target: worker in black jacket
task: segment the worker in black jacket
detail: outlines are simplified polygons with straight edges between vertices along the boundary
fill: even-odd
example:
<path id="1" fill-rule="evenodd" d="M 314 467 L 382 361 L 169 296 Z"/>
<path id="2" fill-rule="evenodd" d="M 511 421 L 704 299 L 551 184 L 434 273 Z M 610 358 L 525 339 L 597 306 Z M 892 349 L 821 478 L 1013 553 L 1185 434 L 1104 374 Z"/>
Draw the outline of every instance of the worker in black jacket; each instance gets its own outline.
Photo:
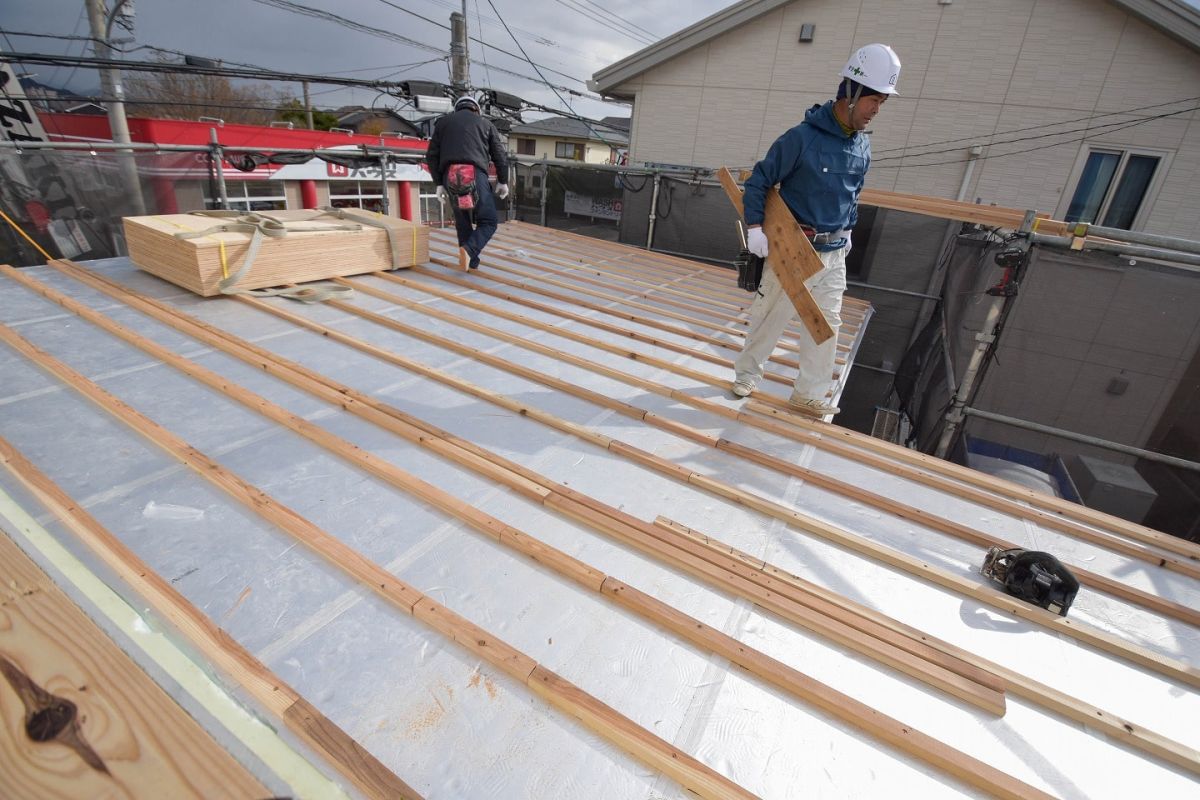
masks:
<path id="1" fill-rule="evenodd" d="M 478 268 L 480 255 L 497 228 L 498 218 L 494 199 L 488 180 L 489 161 L 495 164 L 499 181 L 495 194 L 502 200 L 508 196 L 509 188 L 504 182 L 507 171 L 507 160 L 503 144 L 494 125 L 481 115 L 478 103 L 467 94 L 456 99 L 453 112 L 437 120 L 428 148 L 426 161 L 437 186 L 436 193 L 442 202 L 450 201 L 454 214 L 459 246 L 459 265 L 464 270 Z M 453 169 L 460 164 L 474 166 L 473 188 L 470 192 L 473 202 L 462 203 L 463 182 L 470 170 Z"/>

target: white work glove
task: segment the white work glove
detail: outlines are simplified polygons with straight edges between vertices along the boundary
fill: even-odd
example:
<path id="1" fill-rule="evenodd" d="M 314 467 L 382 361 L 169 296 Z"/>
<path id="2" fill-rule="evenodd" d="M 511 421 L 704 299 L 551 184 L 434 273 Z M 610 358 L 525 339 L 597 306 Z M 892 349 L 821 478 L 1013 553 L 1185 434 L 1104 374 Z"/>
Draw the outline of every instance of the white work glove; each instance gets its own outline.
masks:
<path id="1" fill-rule="evenodd" d="M 845 255 L 848 255 L 851 250 L 852 246 L 851 230 L 845 229 L 840 231 L 846 242 L 844 246 Z"/>
<path id="2" fill-rule="evenodd" d="M 447 201 L 447 193 L 444 187 L 439 184 L 436 188 L 435 192 L 439 202 L 444 203 Z"/>
<path id="3" fill-rule="evenodd" d="M 497 185 L 496 191 L 497 197 L 501 200 L 506 199 L 509 195 L 510 191 L 508 185 L 503 183 Z"/>
<path id="4" fill-rule="evenodd" d="M 759 257 L 767 258 L 769 246 L 767 236 L 761 227 L 753 227 L 748 230 L 747 248 L 750 252 Z"/>

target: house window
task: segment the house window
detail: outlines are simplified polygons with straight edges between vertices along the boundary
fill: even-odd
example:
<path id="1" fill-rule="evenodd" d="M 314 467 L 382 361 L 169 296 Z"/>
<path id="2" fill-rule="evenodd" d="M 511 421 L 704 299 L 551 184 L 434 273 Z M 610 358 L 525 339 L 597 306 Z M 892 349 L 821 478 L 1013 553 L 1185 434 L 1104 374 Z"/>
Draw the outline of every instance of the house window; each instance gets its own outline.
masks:
<path id="1" fill-rule="evenodd" d="M 246 180 L 242 181 L 227 181 L 226 190 L 229 202 L 228 209 L 242 211 L 283 210 L 288 208 L 282 180 L 255 181 Z M 218 198 L 209 196 L 207 186 L 205 186 L 205 207 L 211 209 L 219 208 Z"/>
<path id="2" fill-rule="evenodd" d="M 518 155 L 527 155 L 531 156 L 536 155 L 536 140 L 530 139 L 518 138 L 516 141 Z"/>
<path id="3" fill-rule="evenodd" d="M 555 147 L 555 157 L 560 159 L 584 161 L 584 145 L 579 143 L 563 142 L 556 142 Z"/>
<path id="4" fill-rule="evenodd" d="M 1064 217 L 1067 222 L 1080 222 L 1130 230 L 1139 222 L 1139 214 L 1150 206 L 1148 202 L 1163 158 L 1161 154 L 1114 149 L 1089 148 L 1075 190 Z"/>
<path id="5" fill-rule="evenodd" d="M 359 208 L 380 213 L 384 212 L 382 191 L 379 182 L 355 181 L 333 181 L 329 183 L 330 191 L 330 205 L 336 208 Z"/>

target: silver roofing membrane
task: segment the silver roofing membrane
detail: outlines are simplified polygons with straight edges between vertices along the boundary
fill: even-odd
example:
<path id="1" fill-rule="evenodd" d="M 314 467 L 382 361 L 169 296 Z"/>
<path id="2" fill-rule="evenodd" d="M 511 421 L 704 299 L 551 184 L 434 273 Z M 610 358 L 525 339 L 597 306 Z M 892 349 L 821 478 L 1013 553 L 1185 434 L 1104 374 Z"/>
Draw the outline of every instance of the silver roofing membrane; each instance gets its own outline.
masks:
<path id="1" fill-rule="evenodd" d="M 512 222 L 501 227 L 478 272 L 466 275 L 436 261 L 452 259 L 452 236 L 432 233 L 433 264 L 395 274 L 357 277 L 351 304 L 412 327 L 398 331 L 331 305 L 267 304 L 411 361 L 407 369 L 237 299 L 200 299 L 139 271 L 124 258 L 88 263 L 85 269 L 243 339 L 644 523 L 664 517 L 1190 748 L 1200 746 L 1195 687 L 928 582 L 630 458 L 606 436 L 676 465 L 977 583 L 983 548 L 831 489 L 571 394 L 527 369 L 1025 547 L 1051 550 L 1065 561 L 1192 609 L 1200 607 L 1197 580 L 959 496 L 913 473 L 898 456 L 872 465 L 683 400 L 697 398 L 728 410 L 746 407 L 726 391 L 732 370 L 712 360 L 736 355 L 739 294 L 733 273 Z M 231 399 L 243 387 L 461 501 L 842 692 L 1038 789 L 1062 797 L 1190 796 L 1196 776 L 1008 691 L 1003 717 L 969 705 L 615 540 L 597 528 L 212 348 L 48 266 L 21 272 L 227 379 L 230 390 L 216 391 L 13 281 L 0 276 L 0 322 L 368 559 L 761 798 L 986 795 L 513 551 L 431 504 Z M 691 793 L 426 624 L 391 605 L 6 345 L 0 345 L 0 434 L 221 627 L 407 783 L 429 798 L 684 798 Z M 1200 648 L 1196 627 L 1085 586 L 1071 612 L 1072 625 L 1104 631 L 1153 655 L 1194 665 Z M 0 469 L 0 488 L 124 595 L 131 594 L 9 474 Z M 869 306 L 850 303 L 841 337 L 849 363 L 865 328 Z M 789 369 L 773 363 L 783 381 L 763 381 L 760 402 L 787 398 Z M 794 426 L 867 452 L 833 425 Z M 433 335 L 476 351 L 455 353 Z"/>

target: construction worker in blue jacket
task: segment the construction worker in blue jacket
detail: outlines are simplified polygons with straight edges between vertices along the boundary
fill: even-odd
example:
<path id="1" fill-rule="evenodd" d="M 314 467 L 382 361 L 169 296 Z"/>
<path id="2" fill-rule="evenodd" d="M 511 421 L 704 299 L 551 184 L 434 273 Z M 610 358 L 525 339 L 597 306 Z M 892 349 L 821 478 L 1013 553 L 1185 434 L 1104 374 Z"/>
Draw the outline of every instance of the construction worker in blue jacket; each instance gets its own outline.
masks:
<path id="1" fill-rule="evenodd" d="M 836 99 L 807 110 L 803 122 L 777 138 L 745 183 L 744 216 L 748 229 L 748 250 L 767 259 L 759 291 L 749 311 L 749 327 L 743 349 L 734 362 L 735 378 L 731 392 L 740 398 L 750 395 L 763 375 L 764 366 L 784 329 L 797 313 L 771 267 L 769 242 L 762 228 L 766 194 L 774 185 L 815 248 L 825 267 L 805 283 L 835 334 L 819 346 L 811 338 L 802 344 L 798 354 L 799 368 L 789 400 L 794 409 L 822 419 L 841 411 L 829 399 L 832 390 L 842 296 L 846 287 L 846 257 L 851 245 L 851 231 L 857 220 L 857 202 L 871 158 L 869 138 L 863 133 L 889 96 L 894 95 L 901 65 L 894 51 L 884 44 L 869 44 L 856 51 L 844 68 Z"/>

